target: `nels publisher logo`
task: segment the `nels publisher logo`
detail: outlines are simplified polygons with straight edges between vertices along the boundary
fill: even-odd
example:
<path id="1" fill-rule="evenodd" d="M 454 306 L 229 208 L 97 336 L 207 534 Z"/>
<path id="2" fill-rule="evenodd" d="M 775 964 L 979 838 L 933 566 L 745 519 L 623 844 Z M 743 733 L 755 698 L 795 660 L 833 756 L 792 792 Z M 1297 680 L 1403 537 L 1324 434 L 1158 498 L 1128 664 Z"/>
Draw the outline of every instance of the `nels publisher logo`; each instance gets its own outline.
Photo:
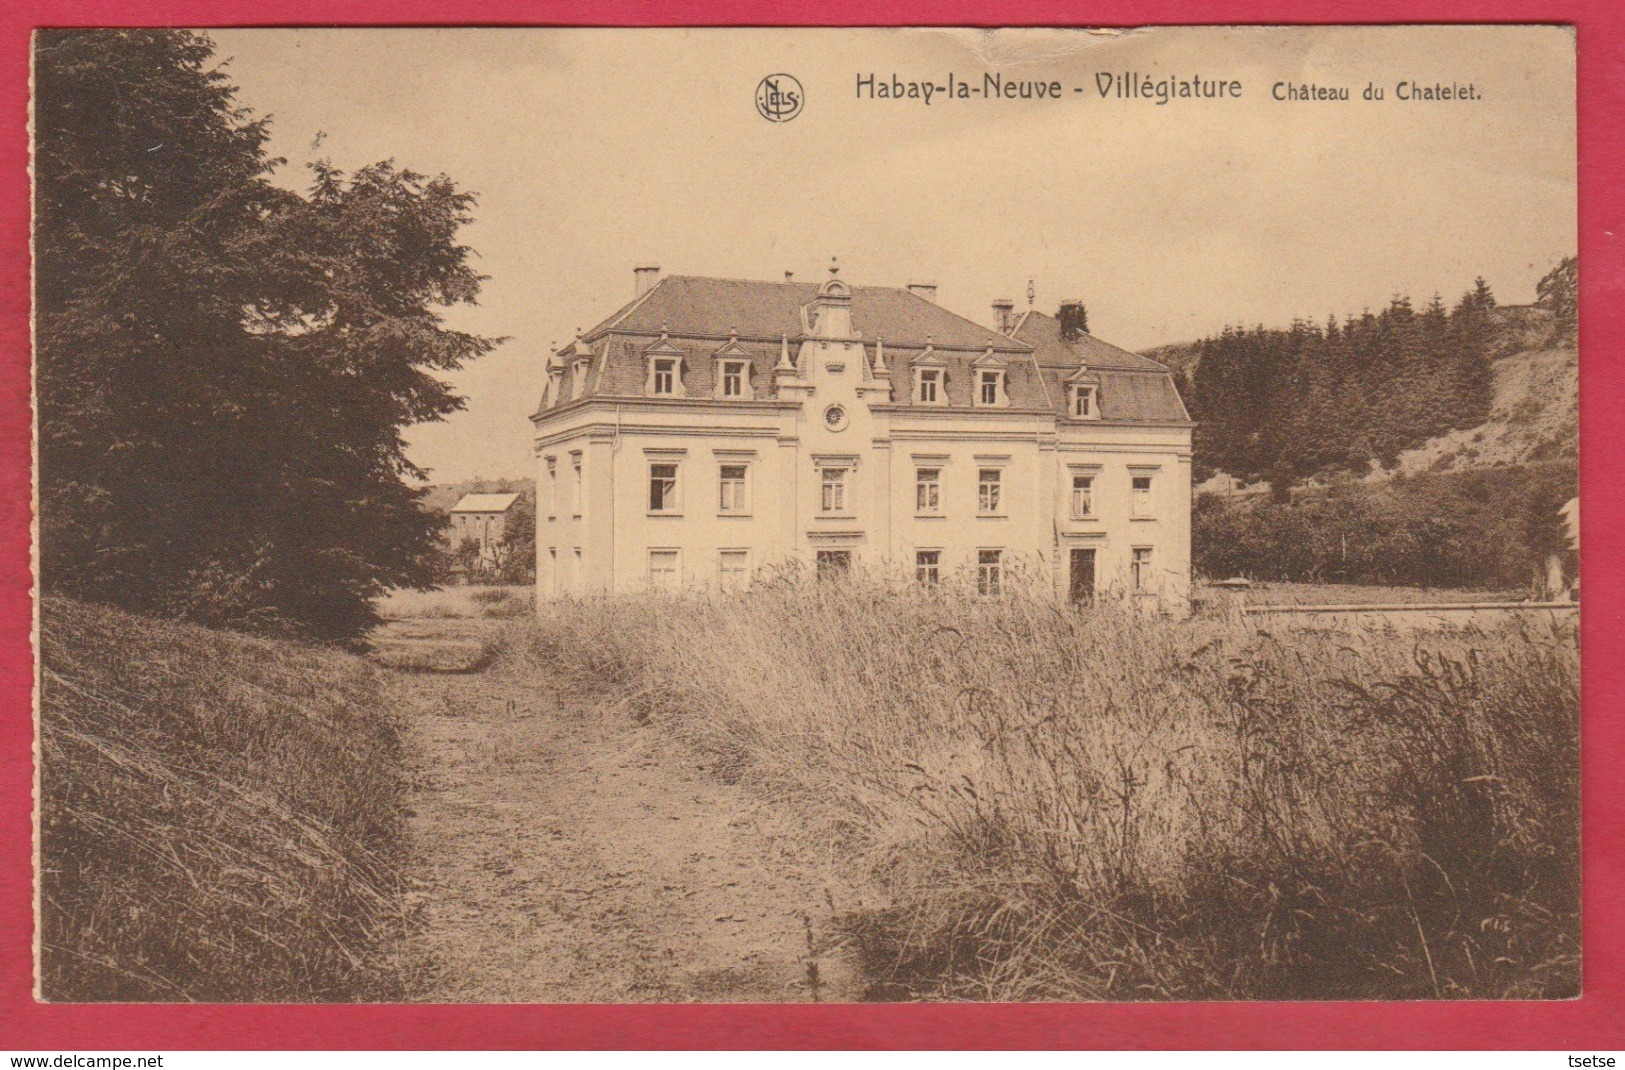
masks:
<path id="1" fill-rule="evenodd" d="M 755 103 L 759 114 L 770 122 L 781 123 L 791 121 L 801 112 L 804 101 L 804 91 L 798 80 L 789 74 L 777 73 L 764 77 L 756 88 Z"/>

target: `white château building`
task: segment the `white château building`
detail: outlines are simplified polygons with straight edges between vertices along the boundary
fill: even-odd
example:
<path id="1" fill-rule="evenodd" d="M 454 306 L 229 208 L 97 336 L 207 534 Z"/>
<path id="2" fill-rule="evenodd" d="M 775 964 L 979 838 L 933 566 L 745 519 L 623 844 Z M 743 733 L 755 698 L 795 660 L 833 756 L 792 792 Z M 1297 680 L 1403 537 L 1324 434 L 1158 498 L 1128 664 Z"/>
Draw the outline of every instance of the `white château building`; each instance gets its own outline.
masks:
<path id="1" fill-rule="evenodd" d="M 1056 596 L 1080 601 L 1111 590 L 1180 608 L 1189 596 L 1192 425 L 1167 367 L 1080 333 L 1068 340 L 1053 317 L 996 301 L 991 329 L 938 306 L 934 286 L 850 287 L 833 266 L 823 284 L 669 276 L 639 267 L 635 300 L 549 358 L 545 397 L 533 418 L 539 469 L 537 526 L 539 596 L 746 583 L 762 567 L 798 558 L 827 574 L 857 565 L 905 570 L 927 583 L 964 569 L 986 593 L 999 590 L 1017 561 L 1051 570 Z"/>

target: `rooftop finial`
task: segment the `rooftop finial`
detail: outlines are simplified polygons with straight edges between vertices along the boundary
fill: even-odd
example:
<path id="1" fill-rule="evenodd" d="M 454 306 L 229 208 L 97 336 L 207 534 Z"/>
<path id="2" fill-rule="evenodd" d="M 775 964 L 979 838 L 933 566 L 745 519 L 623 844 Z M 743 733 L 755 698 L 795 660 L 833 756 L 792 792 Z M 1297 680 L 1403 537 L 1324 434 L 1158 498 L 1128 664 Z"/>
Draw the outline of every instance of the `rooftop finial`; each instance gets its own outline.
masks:
<path id="1" fill-rule="evenodd" d="M 778 363 L 775 368 L 775 372 L 795 372 L 795 367 L 790 358 L 787 335 L 781 334 L 781 352 Z"/>
<path id="2" fill-rule="evenodd" d="M 1034 306 L 1036 294 L 1034 280 L 1030 278 L 1027 289 L 1027 301 L 1029 308 Z"/>
<path id="3" fill-rule="evenodd" d="M 829 270 L 832 277 L 837 276 L 840 270 L 840 267 L 838 261 L 838 257 L 832 255 Z"/>
<path id="4" fill-rule="evenodd" d="M 885 362 L 884 343 L 883 339 L 877 339 L 873 372 L 876 376 L 888 375 L 889 371 Z"/>

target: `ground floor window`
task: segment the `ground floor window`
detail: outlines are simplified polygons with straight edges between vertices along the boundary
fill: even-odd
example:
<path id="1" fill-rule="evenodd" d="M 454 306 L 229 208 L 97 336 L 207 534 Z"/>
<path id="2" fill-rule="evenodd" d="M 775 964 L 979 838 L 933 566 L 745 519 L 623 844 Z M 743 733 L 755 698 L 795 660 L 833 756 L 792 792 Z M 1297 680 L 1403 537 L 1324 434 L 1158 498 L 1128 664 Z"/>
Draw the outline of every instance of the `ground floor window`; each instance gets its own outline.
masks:
<path id="1" fill-rule="evenodd" d="M 719 583 L 724 589 L 737 590 L 746 586 L 749 578 L 749 555 L 746 549 L 724 549 L 719 551 Z"/>
<path id="2" fill-rule="evenodd" d="M 550 593 L 558 593 L 559 586 L 557 548 L 548 548 L 547 575 L 548 589 Z"/>
<path id="3" fill-rule="evenodd" d="M 573 549 L 573 568 L 571 578 L 571 590 L 580 590 L 583 584 L 583 551 L 579 547 Z"/>
<path id="4" fill-rule="evenodd" d="M 649 551 L 649 581 L 652 588 L 662 590 L 676 590 L 680 585 L 680 568 L 679 551 L 674 549 L 657 549 Z"/>
<path id="5" fill-rule="evenodd" d="M 1132 551 L 1130 580 L 1132 589 L 1136 591 L 1147 591 L 1151 589 L 1152 579 L 1152 548 L 1146 547 L 1135 547 Z"/>
<path id="6" fill-rule="evenodd" d="M 1002 549 L 985 549 L 978 551 L 977 582 L 978 593 L 985 596 L 995 596 L 1002 593 Z"/>
<path id="7" fill-rule="evenodd" d="M 852 561 L 852 554 L 850 550 L 818 550 L 816 556 L 816 568 L 817 576 L 821 581 L 839 579 L 849 574 Z"/>
<path id="8" fill-rule="evenodd" d="M 936 585 L 940 579 L 940 564 L 941 550 L 918 550 L 916 554 L 916 571 L 917 581 L 926 585 Z"/>

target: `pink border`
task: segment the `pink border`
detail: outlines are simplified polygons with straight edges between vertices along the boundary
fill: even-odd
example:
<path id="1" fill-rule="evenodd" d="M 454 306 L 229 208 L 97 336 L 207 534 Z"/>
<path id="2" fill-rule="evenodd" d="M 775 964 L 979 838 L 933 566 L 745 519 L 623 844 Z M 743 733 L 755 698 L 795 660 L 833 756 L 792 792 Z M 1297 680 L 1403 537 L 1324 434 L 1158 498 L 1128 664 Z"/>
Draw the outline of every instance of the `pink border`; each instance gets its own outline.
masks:
<path id="1" fill-rule="evenodd" d="M 1625 267 L 1617 235 L 1625 229 L 1625 21 L 1616 0 L 1342 0 L 1314 5 L 1305 0 L 1099 0 L 1088 5 L 1047 0 L 836 0 L 768 5 L 756 0 L 620 0 L 582 9 L 563 0 L 436 3 L 431 0 L 355 0 L 342 6 L 314 0 L 40 0 L 0 11 L 0 243 L 0 475 L 0 930 L 0 1047 L 45 1050 L 269 1048 L 987 1048 L 1480 1048 L 1617 1049 L 1625 1046 L 1621 957 L 1625 919 L 1625 790 L 1618 763 L 1625 726 L 1617 712 L 1625 687 L 1625 570 L 1607 537 L 1625 513 L 1617 470 L 1625 459 L 1625 385 L 1612 363 L 1625 345 Z M 1565 1003 L 834 1006 L 441 1006 L 397 1007 L 47 1006 L 31 997 L 31 658 L 29 321 L 28 44 L 32 27 L 60 25 L 496 24 L 1133 25 L 1167 23 L 1487 22 L 1568 22 L 1578 26 L 1581 166 L 1582 352 L 1586 556 L 1585 671 L 1586 962 L 1584 998 Z"/>

